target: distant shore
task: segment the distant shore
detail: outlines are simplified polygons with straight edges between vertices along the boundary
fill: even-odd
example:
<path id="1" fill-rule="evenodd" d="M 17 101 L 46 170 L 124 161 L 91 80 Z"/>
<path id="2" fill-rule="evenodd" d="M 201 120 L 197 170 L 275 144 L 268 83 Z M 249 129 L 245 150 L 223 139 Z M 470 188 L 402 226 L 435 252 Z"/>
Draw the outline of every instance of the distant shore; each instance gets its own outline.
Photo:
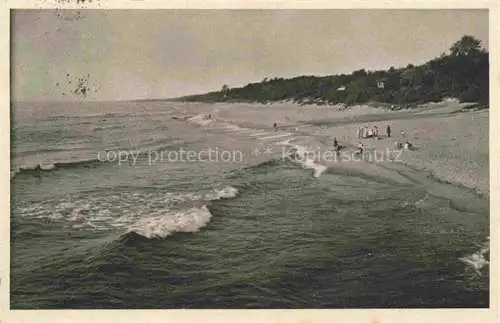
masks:
<path id="1" fill-rule="evenodd" d="M 203 104 L 226 105 L 254 106 L 271 107 L 281 106 L 286 107 L 322 108 L 333 109 L 337 111 L 342 111 L 355 109 L 359 109 L 359 107 L 367 107 L 387 111 L 409 111 L 421 108 L 430 108 L 448 103 L 459 104 L 459 99 L 450 97 L 439 101 L 432 101 L 416 104 L 397 104 L 382 102 L 370 102 L 348 106 L 344 104 L 316 103 L 312 102 L 307 103 L 301 102 L 295 102 L 291 100 L 287 100 L 267 102 L 262 102 L 247 100 L 215 101 L 206 101 L 202 100 L 198 101 L 193 101 L 178 99 L 148 99 L 134 100 L 134 102 L 166 102 L 184 104 Z M 480 110 L 489 108 L 489 104 L 473 102 L 462 102 L 464 109 L 471 109 Z"/>

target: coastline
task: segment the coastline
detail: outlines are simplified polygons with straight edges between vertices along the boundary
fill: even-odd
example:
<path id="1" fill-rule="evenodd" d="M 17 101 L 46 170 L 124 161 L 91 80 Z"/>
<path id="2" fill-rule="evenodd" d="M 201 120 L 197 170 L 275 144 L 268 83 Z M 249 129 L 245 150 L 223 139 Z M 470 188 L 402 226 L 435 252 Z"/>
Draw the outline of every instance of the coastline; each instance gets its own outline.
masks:
<path id="1" fill-rule="evenodd" d="M 403 141 L 407 139 L 413 144 L 415 150 L 403 151 L 401 155 L 402 163 L 415 169 L 428 172 L 441 181 L 469 188 L 482 195 L 489 195 L 489 109 L 467 109 L 477 105 L 474 103 L 460 103 L 452 98 L 438 102 L 432 102 L 420 105 L 414 108 L 393 111 L 389 108 L 360 105 L 345 107 L 341 105 L 302 105 L 291 102 L 277 102 L 269 104 L 249 103 L 233 103 L 219 102 L 215 103 L 187 102 L 178 103 L 190 105 L 213 105 L 215 113 L 224 118 L 224 107 L 237 107 L 248 113 L 245 118 L 227 120 L 236 124 L 268 129 L 272 120 L 276 121 L 281 129 L 285 131 L 299 127 L 304 127 L 327 138 L 335 137 L 344 145 L 356 147 L 360 140 L 356 139 L 356 130 L 362 126 L 378 126 L 385 138 L 385 128 L 387 124 L 391 125 L 393 136 L 382 140 L 365 139 L 361 140 L 368 148 L 383 151 L 394 148 L 395 141 Z M 405 132 L 406 139 L 401 136 L 401 131 Z"/>

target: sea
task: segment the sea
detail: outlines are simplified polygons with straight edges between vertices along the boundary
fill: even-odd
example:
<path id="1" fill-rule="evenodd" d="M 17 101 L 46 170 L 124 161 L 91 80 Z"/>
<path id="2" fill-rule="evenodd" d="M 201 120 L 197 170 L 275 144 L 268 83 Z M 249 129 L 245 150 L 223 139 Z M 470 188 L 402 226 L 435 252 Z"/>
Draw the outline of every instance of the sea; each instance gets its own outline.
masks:
<path id="1" fill-rule="evenodd" d="M 468 188 L 450 184 L 420 170 L 398 163 L 383 168 L 408 180 L 401 182 L 360 169 L 350 170 L 296 156 L 329 145 L 317 126 L 296 121 L 273 130 L 273 121 L 262 107 L 259 118 L 266 122 L 254 122 L 240 106 L 228 104 L 186 103 L 157 101 L 113 102 L 20 102 L 11 104 L 11 256 L 10 305 L 12 309 L 160 309 L 371 308 L 484 308 L 489 306 L 489 197 Z"/>

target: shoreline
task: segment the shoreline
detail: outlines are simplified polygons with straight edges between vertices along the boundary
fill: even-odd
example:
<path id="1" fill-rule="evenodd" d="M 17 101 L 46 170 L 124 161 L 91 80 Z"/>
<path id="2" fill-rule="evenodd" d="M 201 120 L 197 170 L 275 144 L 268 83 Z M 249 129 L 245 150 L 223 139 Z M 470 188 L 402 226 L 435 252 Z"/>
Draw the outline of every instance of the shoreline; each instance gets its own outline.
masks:
<path id="1" fill-rule="evenodd" d="M 402 111 L 400 110 L 412 111 L 418 109 L 451 103 L 455 103 L 467 105 L 488 105 L 475 102 L 459 102 L 459 99 L 453 97 L 449 97 L 439 101 L 430 101 L 423 103 L 389 103 L 385 102 L 369 101 L 365 103 L 361 103 L 348 106 L 342 103 L 333 104 L 325 102 L 309 102 L 305 103 L 301 102 L 295 102 L 291 99 L 285 100 L 264 102 L 239 100 L 237 101 L 194 101 L 174 99 L 148 99 L 132 100 L 129 102 L 163 102 L 175 104 L 196 104 L 217 105 L 248 106 L 269 107 L 286 106 L 308 108 L 320 108 L 335 109 L 339 111 L 349 110 L 358 107 L 368 107 L 389 112 Z"/>
<path id="2" fill-rule="evenodd" d="M 407 139 L 415 146 L 416 150 L 402 151 L 402 162 L 409 167 L 427 172 L 440 181 L 471 189 L 484 196 L 490 196 L 489 179 L 489 109 L 475 109 L 476 103 L 459 103 L 458 100 L 449 99 L 444 101 L 429 103 L 413 108 L 394 111 L 389 109 L 363 105 L 352 106 L 347 108 L 336 106 L 301 105 L 284 102 L 264 105 L 255 103 L 214 103 L 213 106 L 225 111 L 224 106 L 242 109 L 242 116 L 221 115 L 221 119 L 239 125 L 244 124 L 265 129 L 270 127 L 270 122 L 276 121 L 283 132 L 298 126 L 307 128 L 306 136 L 310 133 L 321 136 L 330 141 L 335 136 L 341 144 L 356 147 L 359 141 L 356 137 L 356 130 L 361 126 L 372 126 L 377 125 L 385 137 L 386 123 L 391 125 L 393 136 L 389 139 L 378 140 L 364 139 L 360 140 L 370 149 L 381 151 L 394 148 L 395 141 L 402 142 Z M 206 104 L 189 102 L 189 105 Z M 297 135 L 302 136 L 302 128 Z M 402 130 L 405 134 L 405 139 L 401 135 Z"/>
<path id="3" fill-rule="evenodd" d="M 401 156 L 402 164 L 411 168 L 428 173 L 437 180 L 471 189 L 481 195 L 490 196 L 489 180 L 489 142 L 488 131 L 489 111 L 456 113 L 436 111 L 436 114 L 427 114 L 423 116 L 411 113 L 407 116 L 389 113 L 383 115 L 380 119 L 368 121 L 363 120 L 363 115 L 356 115 L 362 120 L 354 120 L 350 123 L 336 124 L 334 119 L 330 124 L 323 124 L 322 134 L 326 136 L 341 138 L 346 145 L 356 147 L 358 142 L 362 142 L 367 148 L 382 152 L 395 147 L 394 143 L 408 141 L 413 144 L 416 150 L 403 150 Z M 384 133 L 382 140 L 370 139 L 357 139 L 355 135 L 358 126 L 378 124 L 380 129 L 385 129 L 385 124 L 390 124 L 393 131 L 391 138 L 386 138 Z M 404 138 L 400 133 L 403 129 L 405 133 Z"/>

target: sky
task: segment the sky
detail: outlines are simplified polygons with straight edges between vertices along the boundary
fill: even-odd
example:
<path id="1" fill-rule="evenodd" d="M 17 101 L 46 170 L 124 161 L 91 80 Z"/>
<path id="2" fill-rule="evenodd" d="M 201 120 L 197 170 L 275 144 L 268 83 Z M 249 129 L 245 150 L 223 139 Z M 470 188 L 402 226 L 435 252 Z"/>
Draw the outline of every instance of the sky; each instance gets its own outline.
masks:
<path id="1" fill-rule="evenodd" d="M 83 10 L 79 11 L 33 10 L 17 10 L 12 13 L 11 34 L 11 93 L 13 101 L 100 100 L 159 99 L 218 90 L 225 84 L 231 87 L 239 87 L 251 82 L 258 82 L 267 77 L 293 77 L 303 75 L 330 75 L 350 72 L 363 68 L 370 70 L 421 64 L 448 51 L 452 44 L 465 35 L 471 35 L 482 41 L 484 47 L 488 47 L 488 10 L 390 10 L 382 9 L 360 10 L 323 10 Z M 80 76 L 86 78 L 92 91 L 85 97 L 72 93 Z"/>

